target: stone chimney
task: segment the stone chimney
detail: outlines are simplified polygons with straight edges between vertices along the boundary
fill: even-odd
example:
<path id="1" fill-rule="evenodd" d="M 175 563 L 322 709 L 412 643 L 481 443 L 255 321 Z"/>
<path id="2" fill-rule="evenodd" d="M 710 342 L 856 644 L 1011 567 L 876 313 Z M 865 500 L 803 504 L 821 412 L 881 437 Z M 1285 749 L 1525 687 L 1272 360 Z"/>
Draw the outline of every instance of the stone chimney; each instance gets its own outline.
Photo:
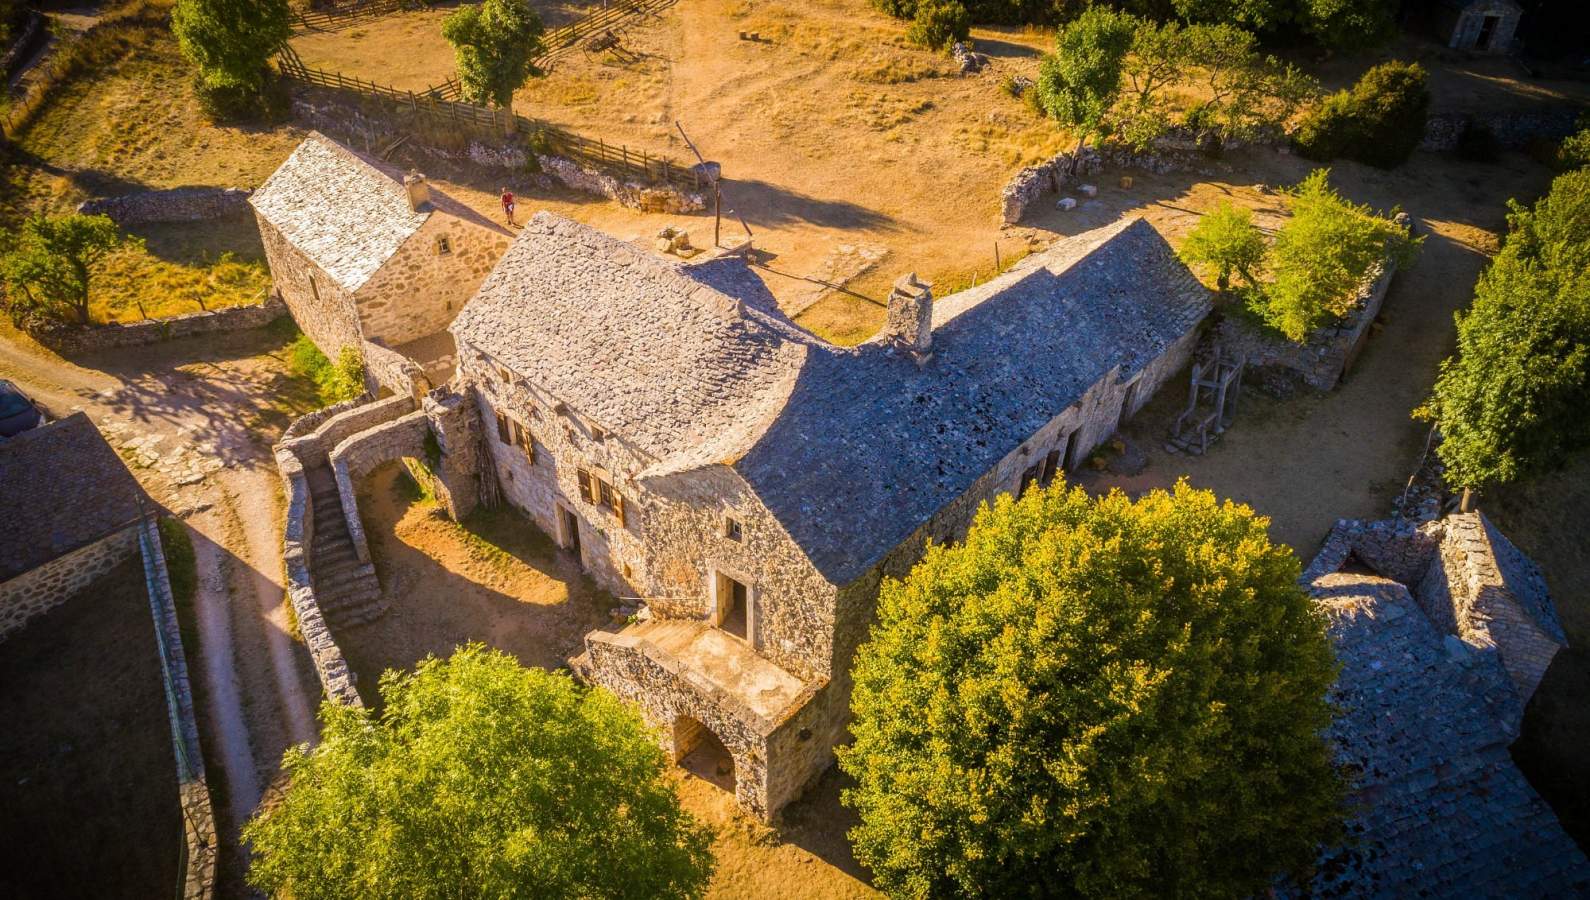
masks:
<path id="1" fill-rule="evenodd" d="M 430 191 L 427 178 L 416 170 L 412 170 L 402 179 L 411 211 L 418 213 L 428 211 L 430 207 Z"/>
<path id="2" fill-rule="evenodd" d="M 929 284 L 919 281 L 913 271 L 896 281 L 888 297 L 886 320 L 879 337 L 883 342 L 911 353 L 923 362 L 931 350 L 933 298 Z"/>

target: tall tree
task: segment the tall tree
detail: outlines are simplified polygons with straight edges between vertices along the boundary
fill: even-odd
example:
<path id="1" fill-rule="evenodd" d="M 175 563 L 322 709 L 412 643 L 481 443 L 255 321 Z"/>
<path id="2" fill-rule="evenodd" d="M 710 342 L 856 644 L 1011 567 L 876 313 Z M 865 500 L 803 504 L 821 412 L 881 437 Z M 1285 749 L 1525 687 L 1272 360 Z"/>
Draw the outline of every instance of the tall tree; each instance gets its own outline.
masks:
<path id="1" fill-rule="evenodd" d="M 1120 92 L 1125 58 L 1131 47 L 1138 25 L 1137 18 L 1104 6 L 1092 6 L 1057 31 L 1055 52 L 1043 58 L 1035 87 L 1040 105 L 1056 122 L 1077 134 L 1079 152 L 1089 138 L 1100 132 Z"/>
<path id="2" fill-rule="evenodd" d="M 286 0 L 178 0 L 171 12 L 171 26 L 183 53 L 198 69 L 201 89 L 258 96 L 264 88 L 270 75 L 268 61 L 290 36 L 290 12 Z"/>
<path id="3" fill-rule="evenodd" d="M 1509 233 L 1499 254 L 1478 282 L 1471 311 L 1459 315 L 1457 352 L 1443 363 L 1430 401 L 1416 414 L 1436 421 L 1443 438 L 1438 450 L 1448 484 L 1472 489 L 1505 482 L 1560 464 L 1568 453 L 1590 444 L 1590 259 L 1590 168 L 1582 168 L 1556 178 L 1550 192 L 1530 210 L 1514 204 Z"/>
<path id="4" fill-rule="evenodd" d="M 1310 865 L 1320 844 L 1337 835 L 1344 791 L 1321 733 L 1332 719 L 1326 696 L 1336 668 L 1319 613 L 1297 583 L 1300 565 L 1289 548 L 1269 542 L 1266 518 L 1182 483 L 1134 501 L 1117 491 L 1101 499 L 1059 484 L 981 509 L 962 546 L 932 546 L 906 579 L 882 586 L 878 622 L 854 665 L 852 745 L 840 750 L 840 766 L 858 782 L 842 796 L 861 818 L 850 834 L 857 854 L 888 892 L 913 897 L 1249 896 L 1261 893 L 1276 875 Z"/>
<path id="5" fill-rule="evenodd" d="M 532 61 L 541 51 L 544 27 L 539 15 L 526 0 L 486 0 L 478 5 L 461 6 L 447 17 L 443 25 L 443 35 L 454 47 L 462 96 L 471 102 L 496 105 L 507 113 L 507 129 L 514 130 L 513 95 L 530 77 L 544 74 Z"/>
<path id="6" fill-rule="evenodd" d="M 141 240 L 123 234 L 111 219 L 102 215 L 69 214 L 58 218 L 37 214 L 26 219 L 16 233 L 0 236 L 0 278 L 8 287 L 7 306 L 15 319 L 29 312 L 82 324 L 88 324 L 92 277 L 106 256 L 123 247 L 141 245 Z"/>
<path id="7" fill-rule="evenodd" d="M 248 878 L 271 895 L 310 900 L 322 897 L 700 897 L 713 870 L 709 831 L 681 810 L 663 753 L 638 716 L 606 690 L 584 690 L 562 675 L 522 667 L 510 656 L 475 645 L 460 649 L 447 661 L 429 657 L 411 674 L 388 673 L 382 680 L 383 713 L 328 703 L 322 706 L 322 744 L 289 750 L 283 762 L 289 781 L 280 802 L 265 808 L 243 833 L 257 853 Z"/>
<path id="8" fill-rule="evenodd" d="M 1240 275 L 1249 289 L 1258 288 L 1260 268 L 1267 249 L 1263 235 L 1254 223 L 1252 211 L 1225 200 L 1203 216 L 1186 237 L 1179 252 L 1180 257 L 1190 265 L 1206 269 L 1214 274 L 1218 289 L 1223 292 L 1228 290 L 1232 273 Z"/>

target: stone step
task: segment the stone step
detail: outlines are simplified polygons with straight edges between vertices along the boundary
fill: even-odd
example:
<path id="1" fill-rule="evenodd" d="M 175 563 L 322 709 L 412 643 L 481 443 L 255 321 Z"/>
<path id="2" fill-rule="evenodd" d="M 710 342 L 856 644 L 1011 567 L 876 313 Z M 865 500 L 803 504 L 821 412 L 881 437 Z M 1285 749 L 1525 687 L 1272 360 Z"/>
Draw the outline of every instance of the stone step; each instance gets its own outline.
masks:
<path id="1" fill-rule="evenodd" d="M 324 544 L 317 542 L 311 547 L 311 560 L 313 567 L 317 570 L 329 570 L 343 564 L 358 564 L 357 555 L 350 539 L 334 542 L 328 542 Z"/>
<path id="2" fill-rule="evenodd" d="M 371 564 L 346 564 L 325 568 L 317 566 L 311 574 L 318 590 L 330 591 L 339 586 L 367 582 L 377 582 L 377 577 Z"/>
<path id="3" fill-rule="evenodd" d="M 379 584 L 372 581 L 368 583 L 341 585 L 333 589 L 317 592 L 317 597 L 321 601 L 323 609 L 333 609 L 346 608 L 381 599 L 383 595 Z"/>

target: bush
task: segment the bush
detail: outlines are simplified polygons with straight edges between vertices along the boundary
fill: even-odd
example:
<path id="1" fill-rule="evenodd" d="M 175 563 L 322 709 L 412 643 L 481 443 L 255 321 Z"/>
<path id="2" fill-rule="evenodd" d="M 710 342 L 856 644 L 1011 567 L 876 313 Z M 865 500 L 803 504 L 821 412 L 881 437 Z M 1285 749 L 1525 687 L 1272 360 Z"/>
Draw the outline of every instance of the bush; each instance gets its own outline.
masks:
<path id="1" fill-rule="evenodd" d="M 289 370 L 293 375 L 307 379 L 315 385 L 319 400 L 322 406 L 356 398 L 365 392 L 364 379 L 365 373 L 363 361 L 355 347 L 346 345 L 340 349 L 337 362 L 333 364 L 306 335 L 300 334 L 287 348 Z"/>
<path id="2" fill-rule="evenodd" d="M 204 115 L 216 123 L 260 122 L 275 123 L 286 121 L 291 111 L 291 95 L 285 83 L 273 74 L 266 74 L 258 88 L 232 83 L 211 83 L 201 75 L 195 75 L 193 86 L 197 102 Z"/>
<path id="3" fill-rule="evenodd" d="M 1326 695 L 1336 668 L 1321 616 L 1296 582 L 1301 567 L 1290 549 L 1270 542 L 1264 517 L 1184 484 L 1133 501 L 1118 491 L 1098 500 L 1062 484 L 983 507 L 961 546 L 932 546 L 904 581 L 887 580 L 879 593 L 878 620 L 854 667 L 852 744 L 839 750 L 840 766 L 857 781 L 842 797 L 861 819 L 850 835 L 857 855 L 888 894 L 903 897 L 1261 896 L 1277 874 L 1309 866 L 1320 844 L 1339 835 L 1342 787 L 1322 733 L 1332 718 Z"/>
<path id="4" fill-rule="evenodd" d="M 965 41 L 969 35 L 970 20 L 966 7 L 958 0 L 921 0 L 916 9 L 915 14 L 907 31 L 907 38 L 914 43 L 935 50 L 941 50 L 958 41 Z"/>
<path id="5" fill-rule="evenodd" d="M 1230 275 L 1239 274 L 1250 289 L 1259 285 L 1257 275 L 1266 251 L 1263 235 L 1254 224 L 1252 211 L 1226 201 L 1201 218 L 1185 239 L 1179 254 L 1185 263 L 1205 269 L 1215 276 L 1218 290 L 1225 292 L 1229 287 Z"/>
<path id="6" fill-rule="evenodd" d="M 1566 170 L 1590 166 L 1590 117 L 1580 119 L 1580 131 L 1564 139 L 1556 150 L 1556 163 Z"/>
<path id="7" fill-rule="evenodd" d="M 1422 139 L 1430 99 L 1425 72 L 1420 65 L 1393 61 L 1373 67 L 1348 91 L 1339 92 L 1328 97 L 1303 121 L 1295 138 L 1298 150 L 1309 158 L 1324 161 L 1339 158 L 1351 159 L 1381 168 L 1393 168 L 1406 160 Z"/>

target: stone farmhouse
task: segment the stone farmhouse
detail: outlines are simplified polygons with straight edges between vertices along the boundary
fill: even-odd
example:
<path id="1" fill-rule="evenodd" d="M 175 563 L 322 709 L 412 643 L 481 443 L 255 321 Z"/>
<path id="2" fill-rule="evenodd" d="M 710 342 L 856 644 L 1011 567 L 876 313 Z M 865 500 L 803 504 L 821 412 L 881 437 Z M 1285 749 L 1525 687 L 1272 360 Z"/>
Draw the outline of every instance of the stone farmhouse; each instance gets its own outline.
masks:
<path id="1" fill-rule="evenodd" d="M 1324 613 L 1342 670 L 1331 698 L 1340 711 L 1330 733 L 1338 761 L 1356 776 L 1348 845 L 1322 854 L 1312 888 L 1315 896 L 1583 896 L 1590 892 L 1590 863 L 1513 762 L 1507 748 L 1517 736 L 1525 707 L 1556 651 L 1567 643 L 1539 570 L 1481 514 L 1470 512 L 1416 527 L 1403 522 L 1339 522 L 1303 578 Z"/>
<path id="2" fill-rule="evenodd" d="M 24 626 L 32 618 L 60 605 L 138 550 L 139 500 L 145 495 L 130 471 L 84 413 L 80 412 L 0 442 L 0 532 L 0 639 Z"/>
<path id="3" fill-rule="evenodd" d="M 848 718 L 850 661 L 872 620 L 879 582 L 906 573 L 928 542 L 960 537 L 981 502 L 1049 480 L 1082 460 L 1187 362 L 1212 299 L 1148 223 L 1131 219 L 1059 242 L 982 286 L 935 301 L 928 286 L 907 275 L 893 287 L 883 331 L 857 348 L 834 347 L 789 322 L 742 260 L 729 256 L 690 266 L 671 262 L 574 222 L 542 212 L 529 223 L 452 325 L 459 365 L 452 387 L 479 404 L 489 485 L 573 553 L 600 584 L 645 606 L 643 619 L 615 633 L 591 632 L 575 669 L 637 704 L 666 733 L 676 760 L 704 741 L 720 742 L 733 760 L 737 800 L 750 812 L 769 819 L 829 765 Z"/>
<path id="4" fill-rule="evenodd" d="M 251 198 L 275 287 L 301 328 L 328 357 L 335 360 L 344 346 L 356 347 L 366 358 L 369 344 L 408 351 L 423 364 L 451 355 L 447 350 L 414 344 L 442 333 L 511 242 L 511 232 L 436 189 L 420 173 L 402 173 L 313 131 Z"/>

